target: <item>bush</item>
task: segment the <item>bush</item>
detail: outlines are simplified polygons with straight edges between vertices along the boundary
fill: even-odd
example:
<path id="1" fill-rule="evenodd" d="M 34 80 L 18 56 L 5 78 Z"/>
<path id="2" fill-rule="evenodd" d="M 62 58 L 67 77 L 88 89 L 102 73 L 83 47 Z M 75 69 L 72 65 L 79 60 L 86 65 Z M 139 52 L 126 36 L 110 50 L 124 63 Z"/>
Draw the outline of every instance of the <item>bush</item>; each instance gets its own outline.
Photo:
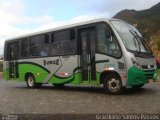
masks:
<path id="1" fill-rule="evenodd" d="M 160 51 L 160 41 L 157 41 L 158 51 Z"/>

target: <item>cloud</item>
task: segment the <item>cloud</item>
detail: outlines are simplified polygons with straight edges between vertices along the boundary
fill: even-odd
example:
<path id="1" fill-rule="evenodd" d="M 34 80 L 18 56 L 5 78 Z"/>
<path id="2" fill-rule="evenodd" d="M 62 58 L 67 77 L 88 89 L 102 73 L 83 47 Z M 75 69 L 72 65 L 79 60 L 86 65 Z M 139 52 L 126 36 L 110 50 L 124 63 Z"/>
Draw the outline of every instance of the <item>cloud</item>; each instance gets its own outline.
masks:
<path id="1" fill-rule="evenodd" d="M 71 24 L 83 21 L 90 20 L 96 18 L 104 17 L 108 17 L 108 14 L 104 13 L 98 14 L 100 13 L 94 13 L 94 14 L 78 16 L 73 18 L 69 20 L 58 21 L 54 20 L 53 16 L 45 15 L 37 17 L 24 16 L 23 14 L 19 14 L 4 10 L 0 10 L 0 15 L 1 15 L 3 19 L 0 19 L 0 54 L 2 54 L 3 44 L 4 46 L 4 40 L 13 37 L 18 36 L 20 35 L 29 33 L 42 30 L 56 27 L 61 26 L 67 24 Z M 30 26 L 31 25 L 36 25 L 36 29 L 34 28 L 30 28 L 26 26 Z M 26 27 L 17 27 L 17 24 L 21 26 L 21 25 Z M 23 8 L 22 10 L 24 11 Z"/>
<path id="2" fill-rule="evenodd" d="M 52 23 L 46 24 L 41 26 L 36 29 L 36 31 L 45 30 L 45 29 L 49 29 L 62 26 L 64 25 L 73 24 L 86 21 L 100 18 L 107 18 L 110 16 L 106 13 L 102 13 L 100 14 L 98 13 L 94 13 L 96 14 L 87 15 L 83 15 L 75 17 L 69 20 L 59 21 L 52 21 Z"/>
<path id="3" fill-rule="evenodd" d="M 53 17 L 48 15 L 44 15 L 36 17 L 32 17 L 25 15 L 26 9 L 25 2 L 22 0 L 0 0 L 0 54 L 2 54 L 2 51 L 5 39 L 7 39 L 18 35 L 23 34 L 29 33 L 33 31 L 33 29 L 26 26 L 33 26 L 31 25 L 40 26 L 49 23 L 53 22 Z M 24 26 L 22 27 L 16 27 L 18 26 Z"/>
<path id="4" fill-rule="evenodd" d="M 16 16 L 22 15 L 22 14 L 24 11 L 24 7 L 25 7 L 22 1 L 20 0 L 0 0 L 0 55 L 2 52 L 4 42 L 4 38 L 5 39 L 9 37 L 14 35 L 12 34 L 14 34 L 21 31 L 21 30 L 15 27 L 14 26 L 14 25 L 17 21 L 18 17 Z"/>
<path id="5" fill-rule="evenodd" d="M 88 20 L 96 18 L 100 18 L 104 17 L 108 18 L 111 17 L 118 12 L 123 9 L 138 9 L 136 10 L 144 9 L 148 8 L 155 4 L 159 2 L 159 0 L 94 0 L 96 1 L 90 0 L 85 1 L 79 0 L 68 0 L 66 3 L 66 0 L 34 0 L 0 0 L 0 54 L 2 54 L 3 44 L 4 44 L 4 40 L 15 36 L 32 32 L 51 28 L 64 25 L 66 24 L 79 22 Z M 62 20 L 58 20 L 53 17 L 57 15 L 60 16 L 66 18 Z M 52 13 L 56 13 L 56 15 L 54 14 Z M 67 16 L 71 16 L 70 18 Z M 71 13 L 66 13 L 69 12 Z M 30 13 L 32 14 L 27 14 Z"/>
<path id="6" fill-rule="evenodd" d="M 24 3 L 20 0 L 1 0 L 0 3 L 0 18 L 1 16 L 0 23 L 0 38 L 2 39 L 3 36 L 7 36 L 6 37 L 11 35 L 14 32 L 18 33 L 16 32 L 21 31 L 15 27 L 14 24 L 16 24 L 20 22 L 21 15 L 22 15 L 25 10 L 25 8 Z"/>
<path id="7" fill-rule="evenodd" d="M 23 0 L 0 0 L 0 10 L 8 11 L 8 12 L 16 14 L 23 14 L 25 9 L 23 8 L 25 8 L 25 4 L 24 4 Z"/>

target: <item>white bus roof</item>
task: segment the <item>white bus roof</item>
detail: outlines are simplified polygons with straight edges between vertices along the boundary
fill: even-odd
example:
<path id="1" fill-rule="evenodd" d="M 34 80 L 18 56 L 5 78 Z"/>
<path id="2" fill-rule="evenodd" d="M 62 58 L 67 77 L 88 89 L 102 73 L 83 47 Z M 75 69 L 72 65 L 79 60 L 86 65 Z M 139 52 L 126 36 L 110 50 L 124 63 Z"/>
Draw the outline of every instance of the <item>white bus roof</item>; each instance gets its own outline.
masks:
<path id="1" fill-rule="evenodd" d="M 53 31 L 57 31 L 58 30 L 70 28 L 78 26 L 85 25 L 93 23 L 102 22 L 102 21 L 109 22 L 109 20 L 120 20 L 118 19 L 111 19 L 102 18 L 98 19 L 95 19 L 81 22 L 73 23 L 75 24 L 72 23 L 57 27 L 44 30 L 40 31 L 27 34 L 18 36 L 13 38 L 7 39 L 6 42 L 9 41 L 10 41 L 18 39 L 27 37 L 36 35 L 46 33 Z"/>

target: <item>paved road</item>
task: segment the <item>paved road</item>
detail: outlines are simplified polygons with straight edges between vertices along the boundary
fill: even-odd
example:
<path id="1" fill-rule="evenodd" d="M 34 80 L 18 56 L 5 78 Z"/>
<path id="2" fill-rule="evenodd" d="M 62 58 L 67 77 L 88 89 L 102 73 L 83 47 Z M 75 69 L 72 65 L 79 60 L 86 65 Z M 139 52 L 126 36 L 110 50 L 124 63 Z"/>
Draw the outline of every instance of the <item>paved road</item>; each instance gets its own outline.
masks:
<path id="1" fill-rule="evenodd" d="M 61 113 L 66 114 L 75 114 L 83 113 L 81 114 L 104 113 L 118 113 L 122 114 L 129 113 L 127 114 L 146 113 L 160 113 L 160 83 L 154 83 L 147 85 L 143 88 L 141 90 L 135 91 L 132 89 L 127 89 L 124 95 L 120 95 L 116 96 L 110 95 L 104 93 L 102 88 L 88 87 L 79 87 L 67 86 L 63 88 L 56 88 L 50 85 L 44 86 L 40 89 L 28 89 L 25 83 L 14 82 L 14 81 L 7 82 L 0 78 L 0 113 L 19 114 L 57 114 Z"/>

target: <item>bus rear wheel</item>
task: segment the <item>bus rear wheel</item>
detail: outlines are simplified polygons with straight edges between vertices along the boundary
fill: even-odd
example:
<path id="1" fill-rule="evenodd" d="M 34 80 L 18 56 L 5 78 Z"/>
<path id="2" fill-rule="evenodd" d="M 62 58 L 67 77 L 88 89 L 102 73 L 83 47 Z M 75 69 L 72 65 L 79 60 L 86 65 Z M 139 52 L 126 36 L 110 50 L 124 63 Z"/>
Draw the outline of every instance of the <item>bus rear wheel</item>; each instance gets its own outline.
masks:
<path id="1" fill-rule="evenodd" d="M 109 93 L 110 94 L 121 94 L 123 90 L 122 82 L 121 81 L 120 77 L 116 74 L 111 74 L 107 76 L 106 76 L 104 80 L 103 81 L 103 85 L 105 92 Z"/>
<path id="2" fill-rule="evenodd" d="M 42 83 L 36 83 L 35 80 L 34 76 L 32 74 L 28 74 L 30 75 L 27 75 L 26 79 L 27 83 L 27 86 L 30 88 L 40 88 L 42 85 Z"/>

